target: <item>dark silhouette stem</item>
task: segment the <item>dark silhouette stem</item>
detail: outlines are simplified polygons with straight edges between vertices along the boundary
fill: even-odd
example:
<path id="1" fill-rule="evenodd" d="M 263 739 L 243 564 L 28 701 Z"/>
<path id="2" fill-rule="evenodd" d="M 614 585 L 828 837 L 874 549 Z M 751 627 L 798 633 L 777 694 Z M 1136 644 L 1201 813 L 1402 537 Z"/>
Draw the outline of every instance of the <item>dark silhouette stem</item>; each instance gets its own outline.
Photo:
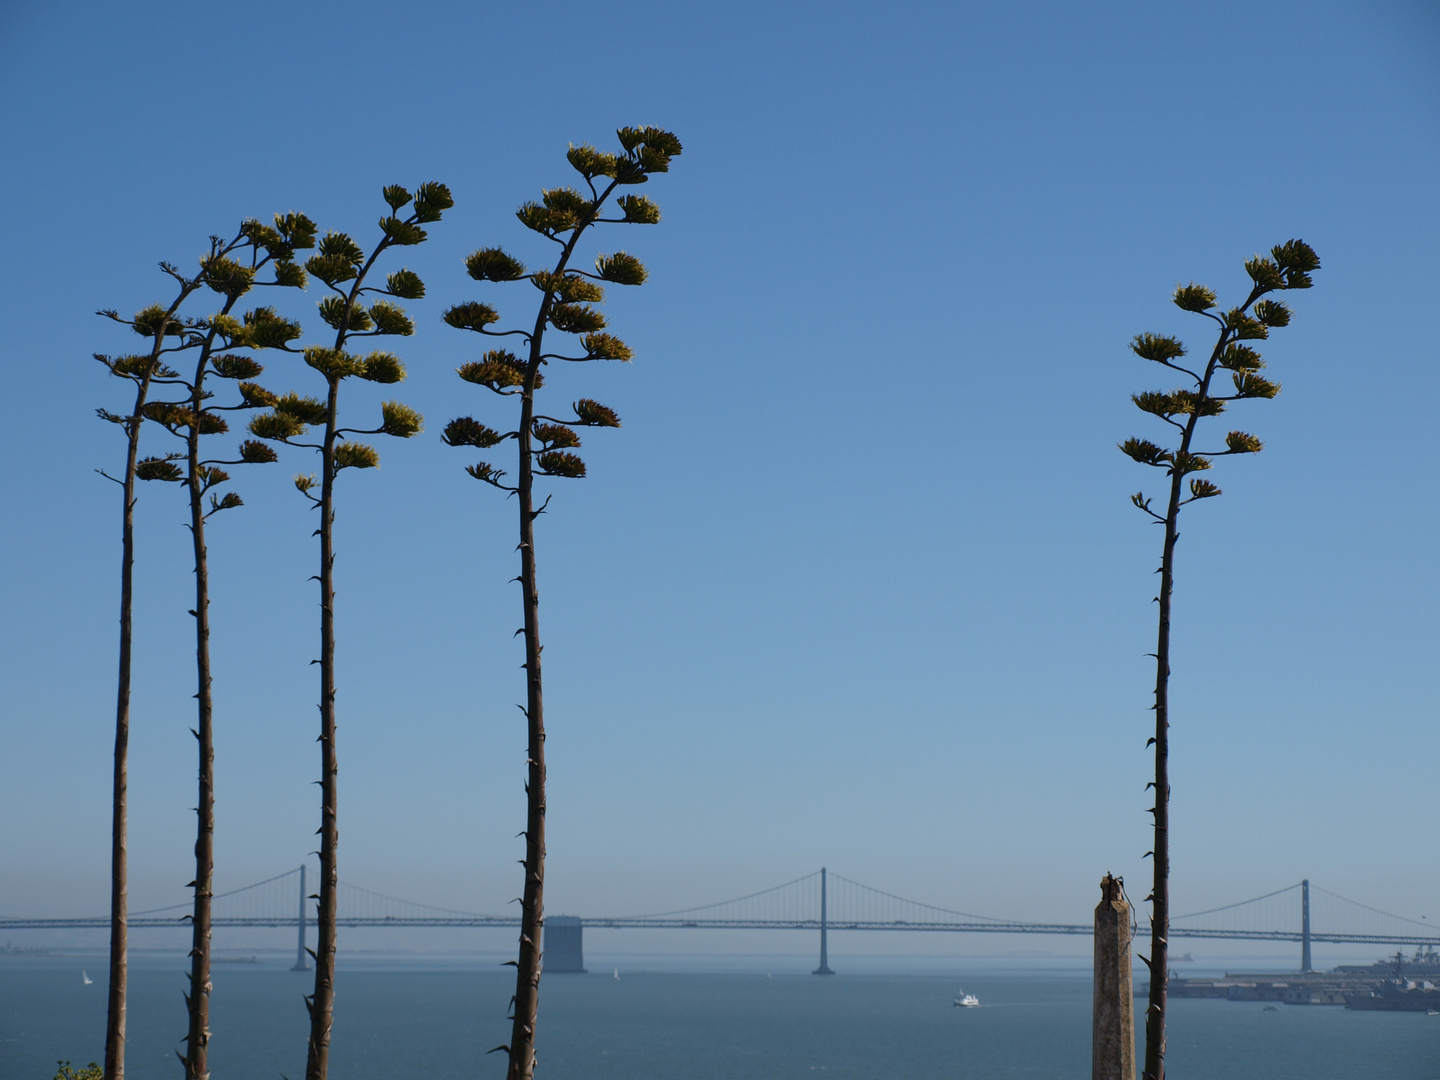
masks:
<path id="1" fill-rule="evenodd" d="M 326 428 L 322 448 L 322 476 L 319 509 L 321 621 L 320 695 L 322 771 L 321 776 L 320 876 L 317 915 L 317 938 L 314 993 L 308 1000 L 311 1023 L 307 1049 L 306 1080 L 326 1080 L 333 1021 L 337 907 L 337 851 L 338 847 L 335 650 L 334 610 L 335 606 L 333 530 L 334 520 L 335 449 L 339 435 L 338 398 L 341 376 L 328 377 Z M 368 272 L 389 244 L 388 238 L 381 240 L 351 285 L 340 320 L 333 349 L 342 351 L 347 341 L 350 316 Z"/>
<path id="2" fill-rule="evenodd" d="M 104 1080 L 123 1080 L 124 1073 L 128 979 L 128 855 L 127 851 L 128 765 L 132 655 L 135 484 L 143 411 L 163 347 L 165 333 L 182 302 L 200 285 L 200 278 L 182 279 L 180 292 L 157 327 L 147 368 L 136 381 L 137 388 L 134 409 L 126 422 L 127 444 L 126 468 L 122 484 L 122 557 L 119 659 L 112 792 L 112 844 L 109 975 L 104 1071 Z"/>
<path id="3" fill-rule="evenodd" d="M 1165 536 L 1162 557 L 1156 659 L 1155 702 L 1155 788 L 1151 933 L 1149 994 L 1145 1022 L 1145 1053 L 1142 1080 L 1165 1080 L 1166 1014 L 1168 995 L 1168 941 L 1170 910 L 1169 881 L 1170 859 L 1169 828 L 1170 786 L 1168 776 L 1168 689 L 1175 545 L 1178 539 L 1178 515 L 1183 504 L 1186 473 L 1179 465 L 1189 453 L 1194 433 L 1205 402 L 1210 400 L 1209 388 L 1225 347 L 1232 341 L 1235 331 L 1223 326 L 1202 376 L 1197 377 L 1197 400 L 1186 421 L 1170 475 L 1171 483 L 1165 518 Z M 1243 312 L 1262 294 L 1257 287 L 1239 310 Z"/>
<path id="4" fill-rule="evenodd" d="M 208 1062 L 214 857 L 214 769 L 213 708 L 209 620 L 208 561 L 205 537 L 204 479 L 201 472 L 199 443 L 204 402 L 203 383 L 217 333 L 212 327 L 204 339 L 191 389 L 191 421 L 186 432 L 187 470 L 196 595 L 194 611 L 196 635 L 198 779 L 197 815 L 190 985 L 188 997 L 189 1023 L 185 1061 L 186 1080 L 209 1080 Z M 240 297 L 229 297 L 221 313 L 228 314 Z"/>
<path id="5" fill-rule="evenodd" d="M 545 735 L 534 530 L 534 521 L 544 509 L 535 510 L 533 492 L 533 435 L 535 382 L 544 361 L 543 338 L 555 293 L 546 289 L 529 340 L 530 347 L 521 399 L 521 415 L 517 433 L 519 455 L 518 496 L 522 594 L 527 682 L 527 801 L 525 873 L 515 995 L 507 1080 L 531 1080 L 535 1067 L 535 1035 L 538 1016 L 538 992 L 542 966 L 546 807 Z M 589 221 L 574 229 L 551 273 L 555 280 L 562 276 Z M 596 210 L 617 186 L 612 182 L 594 203 Z"/>

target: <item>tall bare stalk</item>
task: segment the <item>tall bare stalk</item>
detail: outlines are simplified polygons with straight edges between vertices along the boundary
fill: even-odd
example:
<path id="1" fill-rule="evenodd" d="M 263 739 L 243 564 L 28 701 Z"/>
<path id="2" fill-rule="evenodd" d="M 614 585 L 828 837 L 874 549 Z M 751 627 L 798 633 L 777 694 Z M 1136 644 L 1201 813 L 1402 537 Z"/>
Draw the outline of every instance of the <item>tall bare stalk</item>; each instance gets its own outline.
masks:
<path id="1" fill-rule="evenodd" d="M 167 345 L 167 338 L 183 338 L 185 323 L 177 314 L 184 301 L 202 285 L 203 270 L 188 278 L 170 263 L 161 262 L 160 268 L 177 283 L 177 291 L 169 306 L 151 305 L 127 320 L 111 308 L 98 313 L 151 340 L 148 354 L 112 355 L 94 354 L 112 375 L 131 381 L 136 395 L 129 415 L 116 414 L 102 408 L 97 411 L 100 417 L 123 428 L 127 441 L 125 467 L 121 479 L 99 471 L 122 487 L 122 548 L 119 651 L 113 769 L 109 972 L 104 1071 L 105 1080 L 124 1080 L 128 975 L 128 753 L 132 665 L 132 652 L 135 483 L 139 466 L 139 448 L 145 408 L 154 379 L 172 377 L 178 374 L 161 359 L 183 345 Z M 226 244 L 212 237 L 209 255 L 213 256 L 225 250 Z"/>
<path id="2" fill-rule="evenodd" d="M 398 383 L 405 378 L 405 367 L 395 355 L 378 350 L 363 357 L 345 351 L 352 338 L 413 334 L 413 325 L 402 309 L 384 298 L 365 304 L 366 294 L 403 299 L 421 299 L 425 290 L 422 280 L 408 268 L 390 274 L 383 288 L 364 284 L 380 255 L 391 247 L 417 245 L 427 238 L 423 225 L 435 222 L 454 204 L 446 185 L 426 182 L 413 193 L 398 185 L 383 189 L 391 213 L 380 221 L 381 237 L 369 256 L 347 234 L 331 232 L 320 240 L 317 254 L 306 261 L 306 270 L 332 292 L 319 306 L 320 315 L 335 332 L 332 346 L 305 348 L 304 361 L 327 380 L 324 400 L 292 394 L 277 399 L 272 411 L 253 418 L 249 430 L 256 436 L 310 449 L 321 454 L 321 476 L 298 475 L 294 483 L 319 512 L 321 629 L 320 656 L 321 775 L 320 880 L 314 993 L 306 999 L 310 1020 L 306 1080 L 326 1080 L 333 1018 L 337 904 L 337 791 L 334 556 L 335 482 L 342 469 L 378 467 L 379 453 L 368 444 L 345 440 L 345 436 L 382 434 L 407 438 L 424 429 L 420 414 L 396 401 L 382 403 L 382 424 L 374 429 L 341 428 L 338 411 L 340 384 L 351 376 L 378 383 Z M 309 426 L 324 427 L 322 443 L 296 442 Z M 403 219 L 396 215 L 409 204 L 412 212 Z"/>
<path id="3" fill-rule="evenodd" d="M 1263 443 L 1253 435 L 1233 430 L 1225 436 L 1225 450 L 1193 450 L 1192 441 L 1200 418 L 1222 414 L 1231 401 L 1274 398 L 1281 387 L 1257 374 L 1265 365 L 1259 353 L 1244 341 L 1266 339 L 1271 329 L 1286 326 L 1292 314 L 1283 302 L 1263 299 L 1270 292 L 1311 287 L 1310 273 L 1320 266 L 1314 251 L 1302 241 L 1293 240 L 1272 248 L 1270 257 L 1256 256 L 1244 265 L 1253 285 L 1244 303 L 1223 313 L 1216 310 L 1215 292 L 1196 283 L 1176 288 L 1172 301 L 1182 309 L 1208 317 L 1218 325 L 1218 336 L 1204 367 L 1196 371 L 1177 362 L 1187 354 L 1179 339 L 1146 333 L 1137 336 L 1130 345 L 1134 354 L 1185 375 L 1190 385 L 1170 392 L 1144 392 L 1131 397 L 1137 407 L 1171 425 L 1178 433 L 1178 444 L 1168 449 L 1143 439 L 1131 438 L 1119 447 L 1136 462 L 1164 470 L 1170 486 L 1164 515 L 1154 510 L 1142 491 L 1132 496 L 1133 504 L 1165 529 L 1161 561 L 1154 703 L 1155 733 L 1146 743 L 1155 748 L 1155 788 L 1153 870 L 1150 955 L 1144 958 L 1151 975 L 1145 1026 L 1144 1080 L 1164 1080 L 1168 967 L 1170 841 L 1168 755 L 1170 650 L 1174 557 L 1180 508 L 1192 502 L 1221 495 L 1221 490 L 1207 479 L 1186 477 L 1210 469 L 1215 457 L 1260 452 Z M 1217 395 L 1211 386 L 1218 369 L 1230 371 L 1234 393 Z"/>
<path id="4" fill-rule="evenodd" d="M 603 283 L 641 285 L 647 275 L 641 262 L 623 251 L 596 259 L 594 274 L 569 267 L 580 237 L 598 222 L 658 224 L 659 208 L 644 196 L 622 195 L 615 200 L 623 216 L 606 220 L 598 215 L 618 186 L 645 183 L 651 174 L 665 172 L 682 148 L 674 134 L 650 127 L 620 129 L 621 154 L 602 153 L 589 146 L 569 149 L 568 160 L 584 180 L 589 194 L 565 187 L 542 191 L 542 201 L 524 203 L 516 215 L 523 224 L 561 248 L 551 270 L 531 272 L 500 248 L 480 248 L 465 261 L 474 280 L 500 282 L 527 279 L 540 290 L 541 298 L 531 330 L 492 331 L 500 315 L 486 303 L 471 302 L 448 309 L 443 317 L 450 325 L 493 337 L 518 336 L 527 348 L 525 360 L 506 350 L 493 350 L 458 370 L 464 380 L 520 400 L 518 427 L 503 434 L 467 416 L 451 421 L 443 434 L 447 444 L 487 449 L 513 437 L 519 443 L 517 484 L 504 483 L 505 472 L 483 462 L 466 468 L 471 476 L 517 496 L 527 691 L 524 713 L 527 721 L 527 796 L 525 873 L 516 981 L 507 1080 L 529 1080 L 534 1071 L 543 924 L 546 804 L 545 738 L 534 523 L 546 505 L 535 506 L 534 476 L 584 477 L 585 463 L 568 449 L 581 446 L 575 427 L 620 427 L 614 411 L 587 398 L 573 404 L 573 417 L 560 420 L 536 413 L 535 394 L 544 381 L 541 368 L 551 361 L 630 360 L 630 348 L 603 331 L 606 318 L 587 304 L 603 301 Z M 573 357 L 543 352 L 546 328 L 578 335 L 585 354 Z"/>
<path id="5" fill-rule="evenodd" d="M 186 451 L 140 462 L 141 479 L 183 482 L 188 490 L 195 579 L 195 593 L 197 701 L 198 787 L 194 888 L 190 985 L 186 1000 L 189 1017 L 184 1063 L 187 1080 L 205 1080 L 208 1074 L 212 910 L 214 863 L 214 743 L 209 608 L 209 565 L 205 534 L 207 520 L 218 512 L 244 505 L 233 490 L 220 497 L 214 490 L 231 479 L 223 466 L 276 461 L 275 451 L 255 439 L 243 442 L 235 460 L 201 460 L 201 435 L 225 434 L 230 428 L 221 413 L 274 405 L 276 397 L 253 382 L 241 381 L 239 404 L 217 406 L 205 384 L 208 375 L 245 381 L 257 377 L 264 369 L 251 357 L 216 350 L 244 350 L 283 347 L 301 334 L 300 327 L 263 306 L 247 312 L 242 321 L 230 315 L 236 304 L 254 285 L 304 286 L 305 272 L 292 262 L 295 249 L 313 247 L 314 226 L 302 215 L 277 216 L 275 229 L 250 220 L 242 228 L 249 265 L 233 260 L 226 254 L 212 256 L 203 263 L 204 284 L 225 299 L 219 312 L 188 325 L 185 345 L 197 354 L 193 379 L 167 379 L 184 391 L 184 400 L 150 403 L 145 415 L 184 441 Z M 274 262 L 274 280 L 256 281 L 257 271 Z M 174 462 L 184 457 L 184 472 Z"/>

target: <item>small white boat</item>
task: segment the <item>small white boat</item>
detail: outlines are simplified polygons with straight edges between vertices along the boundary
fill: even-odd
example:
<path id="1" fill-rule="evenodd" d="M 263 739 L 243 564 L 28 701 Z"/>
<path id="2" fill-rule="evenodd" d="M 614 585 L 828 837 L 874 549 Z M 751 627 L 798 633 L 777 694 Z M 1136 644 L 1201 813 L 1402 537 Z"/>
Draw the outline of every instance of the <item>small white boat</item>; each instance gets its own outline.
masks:
<path id="1" fill-rule="evenodd" d="M 980 1004 L 979 998 L 974 995 L 965 993 L 962 989 L 954 1000 L 954 1007 L 978 1007 Z"/>
<path id="2" fill-rule="evenodd" d="M 620 978 L 617 967 L 617 969 L 614 969 L 614 973 L 613 977 L 617 982 Z"/>
<path id="3" fill-rule="evenodd" d="M 84 985 L 93 985 L 93 980 L 89 977 L 87 972 L 82 968 L 82 979 Z"/>

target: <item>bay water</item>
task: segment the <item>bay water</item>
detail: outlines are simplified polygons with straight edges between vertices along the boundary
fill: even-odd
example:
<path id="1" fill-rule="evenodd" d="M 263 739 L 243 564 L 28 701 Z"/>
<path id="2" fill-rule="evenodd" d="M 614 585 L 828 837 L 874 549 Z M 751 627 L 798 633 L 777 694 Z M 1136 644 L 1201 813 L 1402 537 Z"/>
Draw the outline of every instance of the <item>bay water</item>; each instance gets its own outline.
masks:
<path id="1" fill-rule="evenodd" d="M 1010 1080 L 1084 1080 L 1089 1076 L 1091 985 L 1088 970 L 1014 968 L 992 961 L 950 973 L 845 972 L 821 979 L 798 969 L 686 971 L 638 960 L 585 975 L 549 975 L 543 982 L 538 1075 L 546 1080 Z M 507 1040 L 506 1006 L 513 988 L 513 969 L 497 967 L 495 959 L 341 955 L 331 1073 L 335 1080 L 502 1080 L 505 1054 L 485 1052 Z M 1206 1000 L 1180 999 L 1171 1003 L 1168 1073 L 1176 1080 L 1226 1077 L 1232 1080 L 1440 1080 L 1440 1017 Z M 104 957 L 0 955 L 0 1080 L 52 1080 L 58 1058 L 81 1064 L 102 1058 L 106 1002 Z M 302 999 L 313 977 L 288 970 L 287 957 L 269 954 L 256 963 L 216 964 L 214 976 L 211 1065 L 214 1080 L 296 1080 L 303 1075 L 307 1021 Z M 132 956 L 127 1073 L 131 1080 L 178 1080 L 185 1028 L 183 956 Z M 952 1001 L 961 986 L 983 1002 L 978 1009 L 955 1008 Z"/>

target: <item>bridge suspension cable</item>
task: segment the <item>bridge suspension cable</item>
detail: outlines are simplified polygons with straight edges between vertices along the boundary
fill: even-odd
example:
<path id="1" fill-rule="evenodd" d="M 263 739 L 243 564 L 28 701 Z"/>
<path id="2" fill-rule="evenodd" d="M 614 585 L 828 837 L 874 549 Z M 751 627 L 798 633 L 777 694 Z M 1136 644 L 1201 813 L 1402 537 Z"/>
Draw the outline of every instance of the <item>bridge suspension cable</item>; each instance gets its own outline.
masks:
<path id="1" fill-rule="evenodd" d="M 611 917 L 615 919 L 665 919 L 705 913 L 714 913 L 717 909 L 757 901 L 757 906 L 768 907 L 771 915 L 779 904 L 796 902 L 793 896 L 779 897 L 782 890 L 809 883 L 814 883 L 814 917 L 818 919 L 818 905 L 820 872 L 816 871 L 782 884 L 723 901 L 678 910 L 634 916 Z M 749 915 L 750 919 L 763 916 Z M 807 895 L 804 899 L 812 899 Z"/>
<path id="2" fill-rule="evenodd" d="M 268 885 L 296 877 L 300 872 L 298 867 L 267 879 L 221 893 L 213 894 L 212 902 L 250 892 Z M 142 911 L 129 912 L 130 917 L 157 915 L 172 911 L 183 910 L 190 911 L 193 906 L 192 900 L 181 903 Z M 293 903 L 293 894 L 287 891 L 283 894 L 286 903 Z"/>

